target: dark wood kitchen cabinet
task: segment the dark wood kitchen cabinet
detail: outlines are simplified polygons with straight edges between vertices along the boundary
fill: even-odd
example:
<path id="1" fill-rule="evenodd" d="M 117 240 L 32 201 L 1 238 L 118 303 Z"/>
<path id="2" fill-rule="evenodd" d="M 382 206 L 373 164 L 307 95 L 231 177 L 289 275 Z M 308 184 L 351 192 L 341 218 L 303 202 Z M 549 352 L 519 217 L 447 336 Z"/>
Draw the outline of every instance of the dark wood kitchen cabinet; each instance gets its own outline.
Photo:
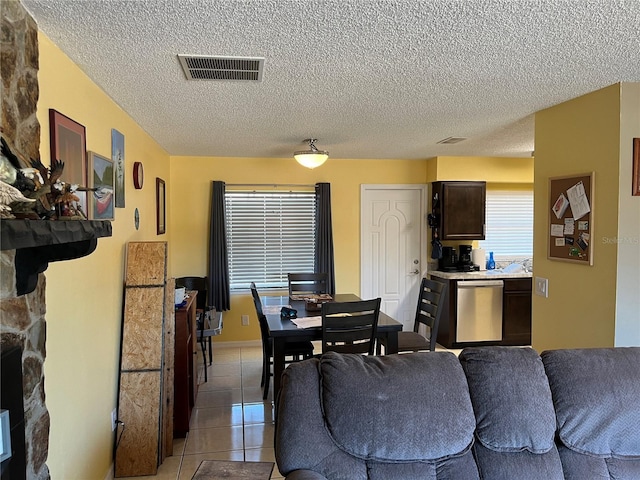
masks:
<path id="1" fill-rule="evenodd" d="M 523 278 L 519 279 L 504 279 L 503 302 L 503 345 L 531 345 L 532 296 L 532 282 L 531 278 Z"/>
<path id="2" fill-rule="evenodd" d="M 442 182 L 434 182 L 432 186 L 432 212 L 439 221 L 439 236 L 441 240 L 485 240 L 485 210 L 486 182 L 470 181 L 444 181 Z"/>

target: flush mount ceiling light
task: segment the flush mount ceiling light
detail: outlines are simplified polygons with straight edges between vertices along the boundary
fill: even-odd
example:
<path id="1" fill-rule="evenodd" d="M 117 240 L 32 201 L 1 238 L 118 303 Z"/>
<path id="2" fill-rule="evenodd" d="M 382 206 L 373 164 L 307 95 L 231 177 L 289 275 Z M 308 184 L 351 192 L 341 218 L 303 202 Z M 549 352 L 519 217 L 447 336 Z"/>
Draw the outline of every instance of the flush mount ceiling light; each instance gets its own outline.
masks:
<path id="1" fill-rule="evenodd" d="M 300 164 L 311 169 L 315 168 L 323 164 L 328 159 L 329 155 L 329 151 L 318 150 L 315 145 L 316 139 L 311 138 L 304 141 L 309 143 L 309 150 L 299 151 L 294 152 L 294 159 Z"/>

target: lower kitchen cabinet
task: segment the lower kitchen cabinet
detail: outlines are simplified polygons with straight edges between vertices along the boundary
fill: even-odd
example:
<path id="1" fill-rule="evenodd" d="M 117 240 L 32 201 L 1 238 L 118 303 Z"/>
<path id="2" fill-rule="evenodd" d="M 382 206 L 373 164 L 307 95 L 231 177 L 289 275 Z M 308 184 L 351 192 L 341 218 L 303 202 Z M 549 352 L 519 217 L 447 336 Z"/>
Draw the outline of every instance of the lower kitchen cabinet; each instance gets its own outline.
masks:
<path id="1" fill-rule="evenodd" d="M 502 345 L 531 345 L 531 339 L 532 281 L 529 277 L 524 279 L 504 279 L 503 302 L 503 332 Z"/>
<path id="2" fill-rule="evenodd" d="M 531 344 L 531 306 L 532 282 L 531 278 L 515 278 L 493 277 L 504 281 L 502 304 L 502 339 L 495 341 L 471 341 L 459 342 L 457 338 L 458 324 L 457 326 L 458 280 L 445 278 L 435 275 L 431 275 L 432 280 L 446 283 L 448 287 L 445 296 L 438 329 L 437 343 L 447 348 L 463 348 L 469 346 L 486 346 L 490 345 L 521 346 Z"/>

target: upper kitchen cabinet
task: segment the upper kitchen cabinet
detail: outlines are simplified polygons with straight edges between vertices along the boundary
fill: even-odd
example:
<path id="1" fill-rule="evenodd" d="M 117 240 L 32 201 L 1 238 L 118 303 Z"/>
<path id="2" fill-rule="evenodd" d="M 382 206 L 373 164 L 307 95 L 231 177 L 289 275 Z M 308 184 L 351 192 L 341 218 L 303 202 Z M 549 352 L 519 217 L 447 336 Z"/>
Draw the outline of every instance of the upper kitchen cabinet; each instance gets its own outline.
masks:
<path id="1" fill-rule="evenodd" d="M 432 212 L 438 220 L 439 226 L 439 236 L 441 240 L 485 240 L 485 206 L 486 182 L 468 181 L 442 181 L 432 183 Z"/>

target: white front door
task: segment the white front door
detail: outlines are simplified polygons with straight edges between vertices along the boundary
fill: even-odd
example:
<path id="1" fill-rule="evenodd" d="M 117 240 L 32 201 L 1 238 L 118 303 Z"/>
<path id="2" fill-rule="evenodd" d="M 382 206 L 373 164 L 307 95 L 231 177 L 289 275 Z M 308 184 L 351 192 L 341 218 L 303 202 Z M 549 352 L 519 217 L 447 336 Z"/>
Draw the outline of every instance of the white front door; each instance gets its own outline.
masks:
<path id="1" fill-rule="evenodd" d="M 426 222 L 425 217 L 426 185 L 361 185 L 361 298 L 366 299 L 382 297 L 381 310 L 404 325 L 403 330 L 412 330 L 413 326 L 420 282 L 426 268 Z"/>

